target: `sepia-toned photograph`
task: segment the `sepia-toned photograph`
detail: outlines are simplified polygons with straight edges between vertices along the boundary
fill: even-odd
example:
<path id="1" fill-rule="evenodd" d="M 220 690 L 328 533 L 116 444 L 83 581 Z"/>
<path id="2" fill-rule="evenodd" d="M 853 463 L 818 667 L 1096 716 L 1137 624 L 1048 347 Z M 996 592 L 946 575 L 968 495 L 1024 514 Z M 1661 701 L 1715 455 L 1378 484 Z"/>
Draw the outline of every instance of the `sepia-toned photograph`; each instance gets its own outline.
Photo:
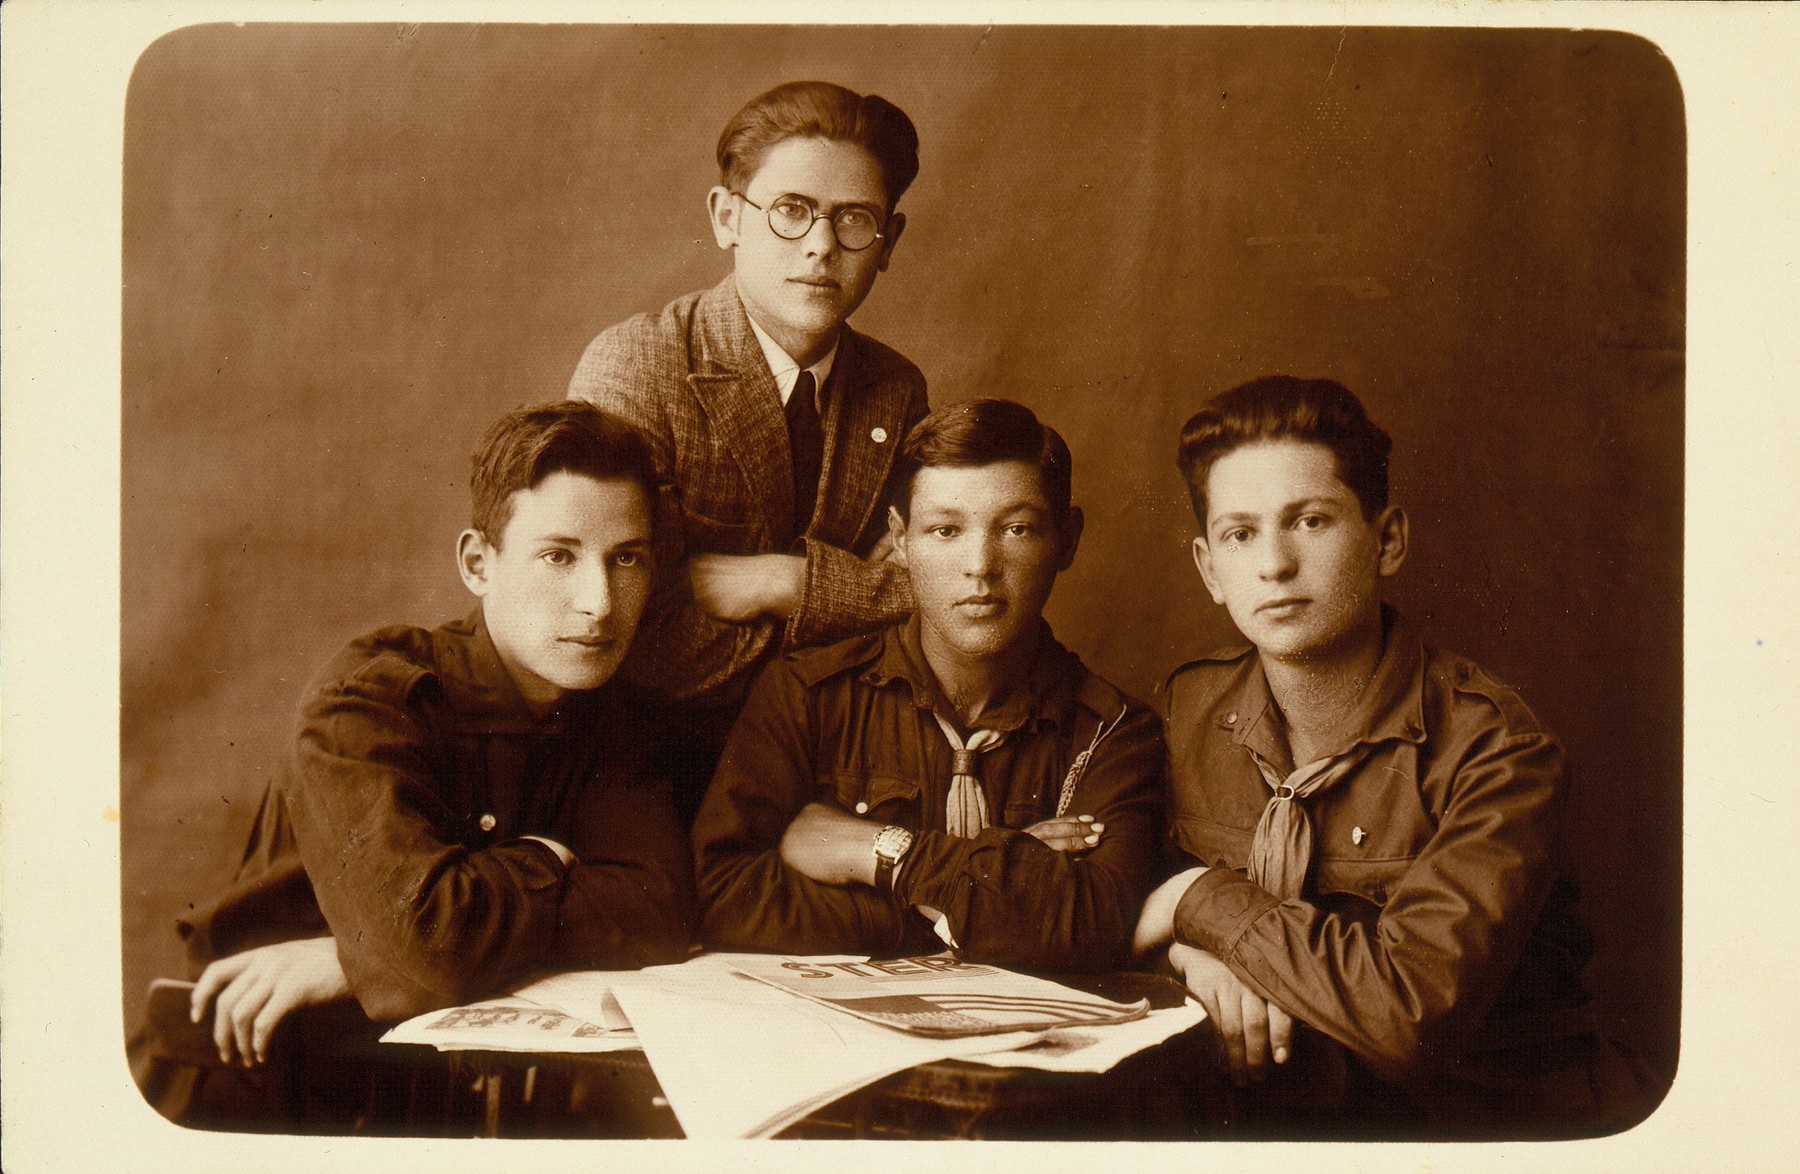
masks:
<path id="1" fill-rule="evenodd" d="M 1681 79 L 1658 44 L 1622 31 L 1533 28 L 248 23 L 180 27 L 144 49 L 129 80 L 122 145 L 119 751 L 122 1068 L 155 1111 L 193 1132 L 507 1138 L 1493 1141 L 1604 1137 L 1644 1121 L 1675 1081 L 1682 1035 L 1683 667 L 1689 135 Z"/>

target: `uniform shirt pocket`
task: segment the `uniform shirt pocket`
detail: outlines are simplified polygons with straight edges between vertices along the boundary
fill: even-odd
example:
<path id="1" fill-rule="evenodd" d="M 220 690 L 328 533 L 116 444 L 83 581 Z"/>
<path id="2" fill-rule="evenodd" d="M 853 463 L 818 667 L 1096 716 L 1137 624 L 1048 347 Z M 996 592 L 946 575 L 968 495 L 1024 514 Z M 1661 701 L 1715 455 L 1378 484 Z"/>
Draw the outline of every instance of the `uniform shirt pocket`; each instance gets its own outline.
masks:
<path id="1" fill-rule="evenodd" d="M 919 782 L 912 778 L 839 772 L 830 780 L 838 801 L 846 810 L 856 815 L 917 830 L 917 802 L 919 794 Z"/>
<path id="2" fill-rule="evenodd" d="M 1314 861 L 1312 888 L 1321 899 L 1343 894 L 1357 897 L 1378 908 L 1385 906 L 1391 896 L 1400 886 L 1405 875 L 1417 858 L 1412 856 L 1372 859 L 1355 859 L 1321 856 Z"/>
<path id="3" fill-rule="evenodd" d="M 1046 810 L 1041 800 L 1021 799 L 1008 801 L 1004 806 L 998 826 L 1013 829 L 1022 829 L 1030 827 L 1041 821 L 1052 817 L 1052 811 Z M 1078 814 L 1072 810 L 1069 815 Z"/>
<path id="4" fill-rule="evenodd" d="M 1247 867 L 1252 833 L 1248 830 L 1217 823 L 1199 816 L 1184 814 L 1175 818 L 1171 833 L 1177 846 L 1206 867 L 1226 867 L 1236 869 Z"/>

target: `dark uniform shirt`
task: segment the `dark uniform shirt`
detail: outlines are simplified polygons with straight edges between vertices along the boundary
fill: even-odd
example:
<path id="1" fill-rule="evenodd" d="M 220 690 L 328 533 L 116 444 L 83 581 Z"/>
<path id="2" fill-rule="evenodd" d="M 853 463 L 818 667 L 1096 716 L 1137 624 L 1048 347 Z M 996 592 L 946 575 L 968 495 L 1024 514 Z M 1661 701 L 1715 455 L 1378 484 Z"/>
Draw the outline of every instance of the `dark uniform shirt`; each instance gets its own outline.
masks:
<path id="1" fill-rule="evenodd" d="M 1283 778 L 1293 769 L 1283 723 L 1254 650 L 1244 647 L 1192 662 L 1172 674 L 1166 696 L 1174 843 L 1191 861 L 1211 867 L 1179 902 L 1175 936 L 1218 957 L 1254 991 L 1341 1043 L 1386 1079 L 1410 1083 L 1475 1071 L 1474 1057 L 1569 1036 L 1581 1018 L 1568 1012 L 1586 1000 L 1577 975 L 1592 948 L 1552 859 L 1567 783 L 1563 753 L 1514 691 L 1465 659 L 1434 651 L 1390 611 L 1386 645 L 1374 678 L 1338 735 L 1334 755 L 1367 743 L 1370 753 L 1348 776 L 1304 802 L 1314 830 L 1314 854 L 1301 898 L 1282 900 L 1244 877 L 1256 823 L 1272 794 L 1252 756 L 1260 756 Z"/>
<path id="2" fill-rule="evenodd" d="M 1092 674 L 1044 628 L 1034 665 L 1021 689 L 982 717 L 982 725 L 1007 732 L 1003 744 L 980 755 L 980 772 L 992 826 L 970 839 L 945 831 L 952 753 L 933 712 L 952 713 L 923 657 L 915 618 L 903 625 L 778 659 L 761 676 L 729 741 L 693 830 L 706 941 L 709 947 L 775 950 L 797 954 L 938 952 L 943 946 L 913 905 L 939 910 L 965 956 L 982 961 L 1058 971 L 1113 969 L 1123 963 L 1139 906 L 1155 874 L 1161 829 L 1163 745 L 1155 714 Z M 902 826 L 916 837 L 889 894 L 863 885 L 830 885 L 811 880 L 782 863 L 778 845 L 790 821 L 812 801 L 831 803 L 876 823 Z M 1106 827 L 1097 847 L 1083 855 L 1058 852 L 1020 830 L 1055 815 L 1066 773 L 1103 725 L 1110 727 L 1091 756 L 1065 815 L 1090 814 Z"/>
<path id="3" fill-rule="evenodd" d="M 270 942 L 332 933 L 350 988 L 372 1020 L 398 1019 L 485 995 L 534 966 L 622 968 L 682 960 L 692 937 L 693 904 L 690 856 L 658 770 L 647 697 L 621 682 L 570 695 L 549 717 L 534 717 L 503 666 L 478 613 L 430 631 L 397 625 L 352 641 L 326 668 L 303 704 L 293 755 L 265 797 L 237 884 L 217 905 L 181 925 L 194 966 Z M 566 869 L 552 849 L 528 836 L 540 835 L 568 847 L 576 861 Z"/>

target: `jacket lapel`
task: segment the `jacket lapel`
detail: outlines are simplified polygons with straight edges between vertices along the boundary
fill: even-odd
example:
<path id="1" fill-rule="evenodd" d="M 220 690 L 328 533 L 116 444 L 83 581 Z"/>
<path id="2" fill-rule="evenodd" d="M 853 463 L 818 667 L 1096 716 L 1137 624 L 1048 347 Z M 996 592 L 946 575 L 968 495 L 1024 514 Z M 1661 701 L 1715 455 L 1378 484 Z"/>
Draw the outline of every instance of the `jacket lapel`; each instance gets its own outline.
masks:
<path id="1" fill-rule="evenodd" d="M 830 379 L 831 390 L 823 420 L 825 439 L 820 499 L 808 532 L 847 547 L 855 546 L 867 527 L 885 513 L 887 503 L 883 492 L 905 433 L 910 398 L 906 384 L 899 380 L 880 380 L 871 375 L 865 339 L 846 326 Z"/>
<path id="2" fill-rule="evenodd" d="M 791 538 L 793 507 L 792 457 L 779 392 L 735 290 L 735 277 L 730 277 L 702 296 L 695 310 L 702 360 L 687 378 L 711 422 L 715 441 L 729 450 L 742 472 L 750 500 L 757 503 L 778 550 Z"/>

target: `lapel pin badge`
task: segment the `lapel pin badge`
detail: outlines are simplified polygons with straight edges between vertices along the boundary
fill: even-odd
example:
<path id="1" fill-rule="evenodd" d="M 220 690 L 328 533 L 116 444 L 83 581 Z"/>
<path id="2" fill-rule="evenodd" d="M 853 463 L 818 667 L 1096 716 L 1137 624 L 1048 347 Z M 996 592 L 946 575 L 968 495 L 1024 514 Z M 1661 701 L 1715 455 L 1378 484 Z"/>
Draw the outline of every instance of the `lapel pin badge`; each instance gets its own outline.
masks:
<path id="1" fill-rule="evenodd" d="M 1353 828 L 1351 836 L 1354 845 L 1360 846 L 1364 842 L 1367 837 L 1367 833 L 1359 826 Z"/>

